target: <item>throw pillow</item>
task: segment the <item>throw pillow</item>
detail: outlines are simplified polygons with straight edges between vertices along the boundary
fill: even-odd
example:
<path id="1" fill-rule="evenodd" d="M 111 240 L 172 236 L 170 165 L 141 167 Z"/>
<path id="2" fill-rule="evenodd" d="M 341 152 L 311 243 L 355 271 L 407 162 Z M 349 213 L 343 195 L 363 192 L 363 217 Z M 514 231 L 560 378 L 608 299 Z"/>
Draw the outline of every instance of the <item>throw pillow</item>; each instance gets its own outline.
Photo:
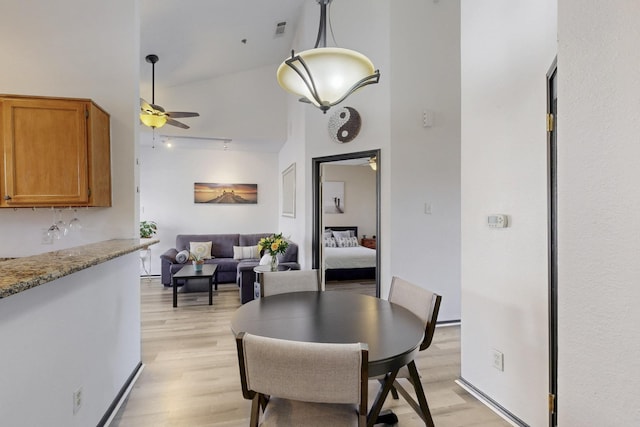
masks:
<path id="1" fill-rule="evenodd" d="M 332 230 L 330 229 L 326 229 L 323 233 L 323 237 L 326 238 L 331 238 L 332 236 Z"/>
<path id="2" fill-rule="evenodd" d="M 347 238 L 351 237 L 351 231 L 345 230 L 347 231 L 335 231 L 334 229 L 333 234 L 333 236 L 337 239 L 343 238 Z"/>
<path id="3" fill-rule="evenodd" d="M 349 237 L 345 238 L 340 238 L 336 239 L 338 248 L 339 247 L 355 247 L 359 246 L 359 245 L 357 237 Z"/>
<path id="4" fill-rule="evenodd" d="M 178 253 L 175 258 L 177 263 L 181 263 L 182 264 L 186 263 L 189 259 L 189 251 L 185 249 L 179 252 Z"/>
<path id="5" fill-rule="evenodd" d="M 325 237 L 324 240 L 324 246 L 327 247 L 337 247 L 337 244 L 335 238 L 331 237 Z"/>
<path id="6" fill-rule="evenodd" d="M 212 242 L 208 241 L 209 242 L 190 242 L 190 247 L 189 251 L 193 254 L 200 257 L 202 259 L 211 259 L 213 258 L 211 254 Z"/>
<path id="7" fill-rule="evenodd" d="M 260 258 L 258 246 L 256 245 L 254 246 L 233 246 L 234 254 L 233 258 L 237 260 L 248 259 L 255 259 Z"/>

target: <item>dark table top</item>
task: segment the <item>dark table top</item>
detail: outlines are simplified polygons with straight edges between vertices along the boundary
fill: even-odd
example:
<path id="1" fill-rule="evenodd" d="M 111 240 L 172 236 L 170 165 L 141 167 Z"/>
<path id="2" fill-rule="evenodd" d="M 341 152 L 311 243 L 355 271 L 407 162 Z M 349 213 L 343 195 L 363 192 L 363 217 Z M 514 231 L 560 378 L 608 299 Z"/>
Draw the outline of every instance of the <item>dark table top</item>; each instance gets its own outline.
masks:
<path id="1" fill-rule="evenodd" d="M 184 264 L 186 265 L 173 275 L 173 279 L 180 278 L 184 279 L 189 278 L 208 277 L 213 276 L 217 268 L 217 264 L 204 264 L 201 272 L 195 272 L 193 264 Z"/>
<path id="2" fill-rule="evenodd" d="M 256 335 L 304 342 L 345 343 L 361 342 L 369 344 L 369 376 L 378 376 L 405 365 L 415 358 L 424 335 L 424 325 L 414 314 L 402 307 L 384 300 L 369 296 L 337 291 L 324 292 L 297 292 L 274 295 L 252 301 L 240 307 L 233 315 L 231 321 L 231 328 L 234 334 L 245 332 Z"/>

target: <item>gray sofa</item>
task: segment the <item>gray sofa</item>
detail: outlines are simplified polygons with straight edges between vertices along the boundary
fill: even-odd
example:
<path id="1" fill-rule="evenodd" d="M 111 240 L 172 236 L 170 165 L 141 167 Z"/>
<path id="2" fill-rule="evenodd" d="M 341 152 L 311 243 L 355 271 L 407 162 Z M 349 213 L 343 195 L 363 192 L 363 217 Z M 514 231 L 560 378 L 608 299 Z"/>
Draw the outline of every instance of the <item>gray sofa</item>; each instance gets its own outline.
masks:
<path id="1" fill-rule="evenodd" d="M 176 236 L 176 245 L 161 255 L 161 282 L 166 286 L 171 286 L 172 275 L 181 269 L 185 264 L 176 261 L 176 255 L 183 250 L 189 250 L 190 242 L 212 242 L 211 251 L 213 258 L 205 260 L 205 263 L 218 264 L 217 275 L 218 283 L 231 283 L 236 282 L 239 288 L 242 305 L 243 304 L 254 299 L 253 284 L 255 280 L 255 275 L 253 268 L 259 264 L 259 259 L 255 258 L 247 259 L 234 259 L 234 246 L 256 246 L 261 238 L 272 235 L 274 233 L 261 233 L 257 234 L 181 234 Z M 294 242 L 290 242 L 285 254 L 278 255 L 279 264 L 284 265 L 292 269 L 301 269 L 298 260 L 298 247 Z"/>

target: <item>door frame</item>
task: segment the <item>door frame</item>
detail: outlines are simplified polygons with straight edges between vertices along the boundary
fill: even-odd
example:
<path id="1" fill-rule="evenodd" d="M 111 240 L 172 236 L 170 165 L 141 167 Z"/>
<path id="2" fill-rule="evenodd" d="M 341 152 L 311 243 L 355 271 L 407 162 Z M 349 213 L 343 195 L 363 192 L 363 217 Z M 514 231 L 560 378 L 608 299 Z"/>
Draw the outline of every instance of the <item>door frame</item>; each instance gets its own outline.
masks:
<path id="1" fill-rule="evenodd" d="M 380 149 L 371 150 L 320 157 L 312 158 L 312 171 L 313 205 L 312 210 L 313 214 L 312 225 L 312 268 L 317 269 L 321 269 L 321 247 L 322 241 L 321 237 L 323 232 L 322 227 L 322 198 L 321 186 L 322 178 L 321 173 L 323 164 L 344 160 L 376 157 L 377 162 L 376 173 L 376 246 L 376 296 L 380 297 L 380 249 L 383 242 L 380 231 L 381 217 L 380 219 L 381 207 L 381 172 Z"/>
<path id="2" fill-rule="evenodd" d="M 548 276 L 549 356 L 549 427 L 557 427 L 557 376 L 558 354 L 558 288 L 557 229 L 557 56 L 553 61 L 546 76 L 547 96 L 547 169 L 548 201 L 547 205 L 548 213 Z"/>

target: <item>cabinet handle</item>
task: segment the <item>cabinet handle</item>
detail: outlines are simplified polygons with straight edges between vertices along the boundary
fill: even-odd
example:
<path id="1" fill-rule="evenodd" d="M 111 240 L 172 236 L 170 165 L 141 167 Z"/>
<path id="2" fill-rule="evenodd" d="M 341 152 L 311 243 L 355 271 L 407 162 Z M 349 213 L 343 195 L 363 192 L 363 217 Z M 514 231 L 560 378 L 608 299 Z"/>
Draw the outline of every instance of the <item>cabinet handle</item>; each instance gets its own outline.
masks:
<path id="1" fill-rule="evenodd" d="M 5 195 L 4 198 L 4 200 L 11 200 L 11 196 L 7 195 Z"/>

